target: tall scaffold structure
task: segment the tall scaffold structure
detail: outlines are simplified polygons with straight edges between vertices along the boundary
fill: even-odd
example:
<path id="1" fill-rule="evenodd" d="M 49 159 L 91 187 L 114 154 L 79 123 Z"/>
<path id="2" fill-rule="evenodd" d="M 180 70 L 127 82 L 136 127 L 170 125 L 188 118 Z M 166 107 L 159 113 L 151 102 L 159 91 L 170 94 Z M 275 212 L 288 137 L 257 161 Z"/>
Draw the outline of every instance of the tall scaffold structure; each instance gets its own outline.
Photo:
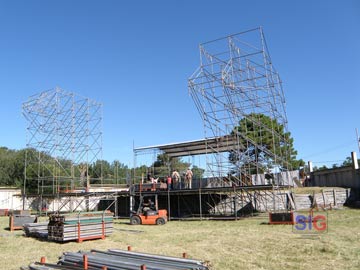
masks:
<path id="1" fill-rule="evenodd" d="M 76 188 L 85 189 L 89 187 L 91 183 L 103 183 L 102 168 L 102 104 L 90 99 L 57 87 L 31 96 L 22 104 L 22 113 L 27 121 L 27 138 L 25 163 L 24 194 L 58 194 L 64 192 L 71 192 Z M 90 173 L 90 165 L 94 165 Z"/>
<path id="2" fill-rule="evenodd" d="M 205 138 L 218 138 L 219 142 L 225 139 L 231 143 L 225 152 L 212 144 L 207 147 L 206 162 L 207 170 L 213 178 L 226 181 L 230 179 L 240 185 L 251 185 L 251 174 L 268 172 L 272 170 L 289 170 L 289 140 L 284 96 L 281 79 L 274 67 L 268 50 L 262 28 L 260 27 L 200 44 L 200 65 L 188 81 L 189 92 L 203 120 Z"/>

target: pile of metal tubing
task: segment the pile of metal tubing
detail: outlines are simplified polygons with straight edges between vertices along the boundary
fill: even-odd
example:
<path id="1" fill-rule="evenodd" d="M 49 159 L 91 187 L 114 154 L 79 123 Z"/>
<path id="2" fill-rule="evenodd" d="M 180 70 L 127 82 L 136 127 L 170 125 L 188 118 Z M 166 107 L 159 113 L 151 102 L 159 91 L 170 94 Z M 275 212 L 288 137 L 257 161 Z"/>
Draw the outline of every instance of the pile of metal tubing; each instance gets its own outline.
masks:
<path id="1" fill-rule="evenodd" d="M 103 239 L 109 235 L 113 232 L 113 214 L 109 211 L 101 211 L 99 212 L 83 212 L 68 214 L 58 215 L 60 214 L 52 215 L 50 216 L 48 226 L 48 240 L 59 242 L 74 241 L 81 242 L 84 240 L 99 239 Z"/>
<path id="2" fill-rule="evenodd" d="M 51 270 L 55 269 L 68 270 L 101 270 L 105 269 L 112 270 L 181 270 L 188 269 L 209 270 L 208 266 L 203 262 L 197 260 L 182 258 L 163 256 L 158 255 L 113 249 L 105 251 L 92 250 L 89 252 L 85 251 L 73 252 L 65 252 L 62 256 L 57 264 L 49 264 L 45 263 L 45 259 L 39 263 L 33 263 L 26 267 L 20 268 L 23 270 Z"/>
<path id="3" fill-rule="evenodd" d="M 27 237 L 44 238 L 45 240 L 48 236 L 48 222 L 40 222 L 38 223 L 27 223 L 23 224 L 23 229 Z"/>

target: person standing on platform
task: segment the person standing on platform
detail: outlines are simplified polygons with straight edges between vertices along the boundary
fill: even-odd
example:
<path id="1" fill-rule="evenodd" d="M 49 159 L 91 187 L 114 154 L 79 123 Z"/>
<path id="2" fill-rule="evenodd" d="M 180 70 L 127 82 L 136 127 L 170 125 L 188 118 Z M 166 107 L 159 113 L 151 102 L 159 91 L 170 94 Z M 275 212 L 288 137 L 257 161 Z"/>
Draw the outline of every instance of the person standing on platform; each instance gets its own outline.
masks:
<path id="1" fill-rule="evenodd" d="M 167 178 L 167 189 L 169 190 L 173 189 L 172 184 L 172 179 L 170 175 L 168 175 Z"/>
<path id="2" fill-rule="evenodd" d="M 192 183 L 193 172 L 192 172 L 190 168 L 188 168 L 185 175 L 185 188 L 190 189 L 191 189 Z"/>
<path id="3" fill-rule="evenodd" d="M 176 188 L 181 189 L 181 178 L 179 172 L 175 169 L 172 174 L 173 187 Z"/>

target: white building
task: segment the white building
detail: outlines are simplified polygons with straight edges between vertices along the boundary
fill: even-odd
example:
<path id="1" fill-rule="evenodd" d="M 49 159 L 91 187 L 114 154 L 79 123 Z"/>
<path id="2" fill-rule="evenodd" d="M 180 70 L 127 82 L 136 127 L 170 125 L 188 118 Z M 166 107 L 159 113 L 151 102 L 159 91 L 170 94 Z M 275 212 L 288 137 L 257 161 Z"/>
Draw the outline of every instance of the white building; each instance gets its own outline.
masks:
<path id="1" fill-rule="evenodd" d="M 18 210 L 22 209 L 21 189 L 17 188 L 7 187 L 0 187 L 0 209 L 11 209 Z"/>

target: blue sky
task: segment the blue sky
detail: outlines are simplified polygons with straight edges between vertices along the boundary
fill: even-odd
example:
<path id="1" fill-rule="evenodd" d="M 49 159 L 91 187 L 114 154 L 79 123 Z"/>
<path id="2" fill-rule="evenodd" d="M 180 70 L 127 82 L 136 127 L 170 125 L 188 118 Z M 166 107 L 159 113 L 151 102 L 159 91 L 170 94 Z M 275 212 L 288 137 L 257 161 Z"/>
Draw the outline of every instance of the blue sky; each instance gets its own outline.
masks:
<path id="1" fill-rule="evenodd" d="M 359 112 L 360 92 L 360 1 L 186 1 L 15 1 L 0 1 L 0 91 L 1 95 L 0 118 L 2 129 L 0 136 L 0 145 L 15 149 L 23 148 L 26 144 L 26 123 L 21 114 L 21 104 L 31 95 L 57 86 L 101 102 L 104 106 L 103 135 L 104 158 L 110 161 L 117 159 L 126 164 L 132 165 L 133 157 L 132 150 L 133 144 L 137 147 L 198 139 L 203 138 L 203 128 L 199 114 L 188 93 L 187 80 L 199 65 L 198 44 L 213 39 L 259 26 L 263 27 L 269 50 L 274 64 L 281 76 L 286 97 L 289 126 L 299 158 L 313 161 L 316 166 L 341 162 L 353 151 L 358 151 L 355 128 L 360 128 Z"/>

